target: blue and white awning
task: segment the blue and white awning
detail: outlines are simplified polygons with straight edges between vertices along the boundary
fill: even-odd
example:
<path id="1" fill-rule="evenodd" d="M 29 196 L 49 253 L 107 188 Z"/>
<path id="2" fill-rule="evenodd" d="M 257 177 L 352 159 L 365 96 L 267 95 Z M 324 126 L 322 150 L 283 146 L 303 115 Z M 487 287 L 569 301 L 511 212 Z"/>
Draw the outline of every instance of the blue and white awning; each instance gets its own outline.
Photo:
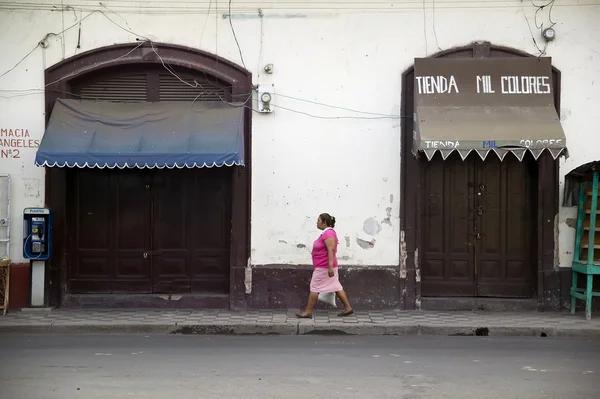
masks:
<path id="1" fill-rule="evenodd" d="M 177 103 L 173 102 L 139 103 L 118 103 L 57 99 L 35 159 L 35 165 L 52 167 L 125 168 L 193 168 L 244 165 L 244 105 L 234 106 L 220 102 Z"/>

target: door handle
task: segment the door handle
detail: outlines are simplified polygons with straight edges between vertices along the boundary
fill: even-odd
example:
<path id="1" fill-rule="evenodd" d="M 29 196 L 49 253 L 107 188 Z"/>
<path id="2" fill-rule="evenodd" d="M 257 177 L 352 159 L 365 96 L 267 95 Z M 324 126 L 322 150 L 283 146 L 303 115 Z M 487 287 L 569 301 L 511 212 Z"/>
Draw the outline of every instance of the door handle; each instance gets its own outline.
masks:
<path id="1" fill-rule="evenodd" d="M 473 236 L 478 240 L 480 240 L 482 236 L 482 234 L 480 233 L 469 233 L 469 235 Z"/>
<path id="2" fill-rule="evenodd" d="M 148 250 L 143 252 L 143 258 L 146 259 L 149 257 L 154 256 L 160 256 L 160 251 L 150 251 Z"/>

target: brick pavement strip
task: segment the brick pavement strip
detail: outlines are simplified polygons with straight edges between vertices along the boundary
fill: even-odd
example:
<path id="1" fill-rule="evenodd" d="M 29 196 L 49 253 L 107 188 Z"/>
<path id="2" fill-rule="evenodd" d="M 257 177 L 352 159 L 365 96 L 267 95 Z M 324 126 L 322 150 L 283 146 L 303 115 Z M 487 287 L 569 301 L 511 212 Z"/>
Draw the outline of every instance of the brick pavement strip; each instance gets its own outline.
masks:
<path id="1" fill-rule="evenodd" d="M 106 332 L 117 333 L 190 334 L 283 334 L 287 335 L 335 333 L 361 335 L 476 335 L 584 337 L 600 338 L 600 317 L 587 321 L 580 312 L 574 315 L 568 313 L 450 312 L 409 312 L 389 310 L 375 311 L 358 311 L 351 317 L 339 318 L 336 311 L 320 310 L 315 312 L 314 319 L 297 320 L 293 310 L 253 310 L 239 312 L 224 310 L 69 310 L 60 309 L 46 312 L 14 312 L 0 318 L 0 332 L 27 333 L 102 333 Z"/>

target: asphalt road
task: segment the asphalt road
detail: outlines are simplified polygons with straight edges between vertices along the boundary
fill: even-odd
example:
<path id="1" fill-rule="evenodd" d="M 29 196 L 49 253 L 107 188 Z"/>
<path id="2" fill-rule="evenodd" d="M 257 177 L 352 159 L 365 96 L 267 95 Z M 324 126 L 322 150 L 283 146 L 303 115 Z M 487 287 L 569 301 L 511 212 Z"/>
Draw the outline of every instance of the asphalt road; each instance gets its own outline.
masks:
<path id="1" fill-rule="evenodd" d="M 600 399 L 600 341 L 542 338 L 449 337 L 248 336 L 155 336 L 133 335 L 0 335 L 0 399 L 59 399 L 168 398 L 303 399 L 364 398 L 447 399 L 461 398 L 510 399 L 566 398 Z"/>

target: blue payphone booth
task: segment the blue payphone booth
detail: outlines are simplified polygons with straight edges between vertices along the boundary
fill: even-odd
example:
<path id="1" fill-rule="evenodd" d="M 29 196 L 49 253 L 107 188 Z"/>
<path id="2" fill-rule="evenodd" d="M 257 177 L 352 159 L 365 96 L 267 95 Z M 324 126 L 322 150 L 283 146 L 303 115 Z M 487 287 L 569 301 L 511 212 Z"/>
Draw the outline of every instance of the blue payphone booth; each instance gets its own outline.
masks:
<path id="1" fill-rule="evenodd" d="M 46 295 L 45 291 L 46 279 L 46 261 L 52 256 L 52 211 L 47 208 L 25 208 L 23 214 L 23 254 L 24 258 L 31 260 L 30 271 L 30 307 L 44 307 L 46 303 Z"/>
<path id="2" fill-rule="evenodd" d="M 52 255 L 52 210 L 45 208 L 25 208 L 23 211 L 23 258 L 31 260 L 31 265 L 30 269 L 31 275 L 31 289 L 30 293 L 29 306 L 34 307 L 44 307 L 46 303 L 46 262 Z"/>
<path id="3" fill-rule="evenodd" d="M 23 225 L 24 229 L 23 240 L 23 254 L 24 258 L 34 260 L 48 260 L 52 254 L 52 211 L 47 208 L 25 208 L 23 216 Z"/>

